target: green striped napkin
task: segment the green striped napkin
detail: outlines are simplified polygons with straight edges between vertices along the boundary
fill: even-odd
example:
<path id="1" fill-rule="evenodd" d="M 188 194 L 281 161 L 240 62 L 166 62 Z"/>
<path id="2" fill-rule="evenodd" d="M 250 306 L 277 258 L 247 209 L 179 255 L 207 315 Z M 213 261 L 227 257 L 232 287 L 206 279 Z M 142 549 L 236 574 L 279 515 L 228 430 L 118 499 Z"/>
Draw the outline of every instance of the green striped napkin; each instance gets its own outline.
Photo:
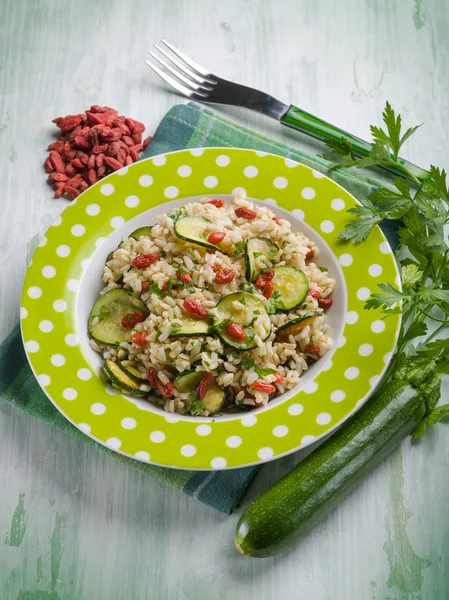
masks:
<path id="1" fill-rule="evenodd" d="M 260 467 L 251 467 L 226 471 L 192 471 L 168 469 L 147 464 L 128 458 L 96 443 L 76 428 L 60 414 L 41 390 L 28 365 L 21 340 L 19 327 L 17 325 L 0 347 L 0 397 L 24 412 L 74 436 L 96 446 L 102 451 L 135 469 L 188 494 L 224 513 L 231 513 L 239 504 Z M 290 158 L 327 174 L 358 198 L 365 198 L 377 183 L 350 172 L 328 172 L 329 164 L 325 159 L 307 154 L 256 133 L 194 104 L 174 106 L 163 119 L 142 158 L 187 148 L 204 147 L 238 147 L 264 151 Z M 387 225 L 383 230 L 394 247 L 397 243 L 396 231 Z"/>

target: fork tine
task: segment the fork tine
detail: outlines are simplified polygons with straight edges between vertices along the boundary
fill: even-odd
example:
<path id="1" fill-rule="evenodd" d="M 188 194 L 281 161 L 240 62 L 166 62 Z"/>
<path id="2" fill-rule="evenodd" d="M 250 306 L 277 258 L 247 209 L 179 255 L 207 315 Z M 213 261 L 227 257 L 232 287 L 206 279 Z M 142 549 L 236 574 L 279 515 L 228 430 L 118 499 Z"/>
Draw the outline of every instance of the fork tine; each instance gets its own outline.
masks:
<path id="1" fill-rule="evenodd" d="M 197 91 L 211 91 L 212 88 L 208 88 L 204 86 L 199 85 L 190 80 L 186 77 L 177 71 L 163 60 L 150 50 L 149 54 L 156 60 L 166 69 L 176 77 L 182 82 L 190 89 Z"/>
<path id="2" fill-rule="evenodd" d="M 180 58 L 193 69 L 198 72 L 202 76 L 210 78 L 213 80 L 213 75 L 200 66 L 188 57 L 165 39 L 161 38 L 161 42 L 165 45 Z"/>
<path id="3" fill-rule="evenodd" d="M 169 54 L 162 48 L 156 44 L 154 44 L 154 48 L 162 54 L 174 64 L 181 70 L 191 78 L 198 83 L 203 85 L 208 84 L 217 83 L 201 77 L 192 71 L 185 65 L 178 61 L 174 56 Z"/>
<path id="4" fill-rule="evenodd" d="M 169 76 L 155 65 L 154 65 L 146 59 L 145 63 L 154 71 L 165 81 L 183 95 L 187 97 L 202 101 L 208 97 L 200 92 L 196 92 L 186 87 L 171 77 Z"/>

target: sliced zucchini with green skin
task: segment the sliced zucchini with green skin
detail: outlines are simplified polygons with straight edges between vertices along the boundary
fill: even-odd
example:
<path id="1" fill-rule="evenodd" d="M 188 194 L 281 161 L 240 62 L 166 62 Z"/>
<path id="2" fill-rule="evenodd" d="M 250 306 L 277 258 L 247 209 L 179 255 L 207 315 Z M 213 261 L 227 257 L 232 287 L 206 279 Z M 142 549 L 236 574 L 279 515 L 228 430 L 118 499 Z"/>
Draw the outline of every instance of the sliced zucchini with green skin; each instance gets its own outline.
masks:
<path id="1" fill-rule="evenodd" d="M 274 275 L 272 282 L 274 285 L 274 295 L 276 291 L 281 292 L 277 299 L 277 310 L 282 311 L 289 311 L 298 307 L 304 300 L 308 294 L 309 284 L 307 277 L 303 271 L 293 266 L 280 266 L 274 268 Z"/>
<path id="2" fill-rule="evenodd" d="M 261 318 L 264 332 L 262 339 L 266 340 L 269 336 L 271 332 L 271 320 L 265 309 L 264 303 L 254 295 L 246 292 L 238 292 L 228 295 L 223 298 L 213 310 L 218 322 L 224 321 L 230 318 L 232 322 L 236 323 L 244 328 L 247 338 L 239 340 L 229 335 L 225 329 L 219 329 L 218 334 L 224 343 L 234 348 L 241 350 L 249 350 L 258 346 L 254 340 L 254 327 L 245 327 L 245 315 L 244 311 L 237 311 L 233 305 L 235 301 L 241 302 L 243 300 L 244 307 L 249 308 L 252 312 L 259 311 L 260 315 L 256 315 Z"/>
<path id="3" fill-rule="evenodd" d="M 129 233 L 129 237 L 138 240 L 139 240 L 141 236 L 148 237 L 151 235 L 151 231 L 153 227 L 154 226 L 144 226 L 137 229 L 130 234 Z"/>
<path id="4" fill-rule="evenodd" d="M 119 284 L 119 285 L 123 283 L 124 274 L 120 274 L 114 281 L 114 283 Z M 107 257 L 106 262 L 106 263 L 112 260 L 114 252 L 120 248 L 118 246 L 118 248 L 110 252 Z"/>
<path id="5" fill-rule="evenodd" d="M 256 281 L 261 272 L 260 268 L 256 267 L 256 260 L 259 255 L 263 255 L 269 258 L 275 258 L 278 252 L 278 248 L 276 244 L 267 238 L 258 236 L 247 239 L 244 255 L 246 267 L 246 279 L 251 282 Z"/>
<path id="6" fill-rule="evenodd" d="M 124 392 L 136 396 L 143 397 L 148 395 L 148 393 L 140 390 L 140 384 L 133 379 L 115 362 L 109 359 L 104 362 L 103 368 L 111 384 L 115 386 Z"/>
<path id="7" fill-rule="evenodd" d="M 172 323 L 171 330 L 169 337 L 199 336 L 206 335 L 209 329 L 209 324 L 204 320 L 197 320 L 186 318 L 182 320 L 182 325 Z"/>
<path id="8" fill-rule="evenodd" d="M 224 403 L 226 394 L 224 389 L 223 389 L 213 380 L 208 389 L 202 401 L 204 409 L 208 411 L 210 415 L 214 414 L 220 410 Z M 173 382 L 175 388 L 181 393 L 189 393 L 196 390 L 203 377 L 206 373 L 202 371 L 190 370 L 179 375 L 178 375 Z"/>
<path id="9" fill-rule="evenodd" d="M 96 340 L 102 343 L 111 344 L 116 344 L 129 341 L 132 333 L 131 329 L 122 328 L 121 321 L 124 316 L 135 311 L 143 311 L 147 312 L 147 307 L 142 301 L 134 297 L 132 291 L 119 288 L 115 288 L 101 296 L 95 302 L 89 317 L 88 324 L 89 335 Z M 93 324 L 95 317 L 98 317 L 98 322 Z"/>
<path id="10" fill-rule="evenodd" d="M 280 343 L 288 342 L 290 334 L 294 336 L 299 334 L 305 327 L 311 325 L 316 317 L 320 314 L 316 311 L 312 312 L 309 312 L 304 315 L 289 321 L 280 327 L 279 328 L 276 334 L 275 342 L 282 342 Z"/>
<path id="11" fill-rule="evenodd" d="M 185 241 L 210 249 L 222 251 L 219 246 L 212 244 L 207 241 L 207 237 L 215 230 L 214 225 L 209 221 L 201 217 L 185 217 L 178 220 L 174 225 L 174 230 L 177 237 Z"/>
<path id="12" fill-rule="evenodd" d="M 121 369 L 131 378 L 133 379 L 140 384 L 143 383 L 142 377 L 141 376 L 141 372 L 136 368 L 131 366 L 127 366 L 120 362 L 119 364 Z"/>

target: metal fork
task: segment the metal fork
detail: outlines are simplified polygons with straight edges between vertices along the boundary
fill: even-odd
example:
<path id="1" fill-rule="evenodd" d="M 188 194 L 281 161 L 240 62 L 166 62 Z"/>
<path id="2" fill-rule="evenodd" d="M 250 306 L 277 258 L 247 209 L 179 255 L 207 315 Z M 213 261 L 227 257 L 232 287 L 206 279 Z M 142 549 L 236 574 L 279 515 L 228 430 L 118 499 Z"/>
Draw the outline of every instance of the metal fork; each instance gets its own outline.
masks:
<path id="1" fill-rule="evenodd" d="M 212 103 L 244 107 L 278 120 L 281 124 L 292 128 L 324 142 L 331 141 L 338 141 L 344 138 L 351 146 L 353 154 L 360 157 L 366 157 L 372 148 L 371 144 L 308 113 L 293 105 L 288 105 L 261 91 L 218 77 L 196 63 L 168 41 L 161 39 L 161 43 L 172 52 L 168 52 L 156 43 L 154 47 L 158 53 L 148 50 L 153 59 L 163 66 L 166 71 L 148 60 L 144 62 L 172 87 L 184 96 L 202 103 Z M 430 176 L 429 172 L 399 157 L 397 167 L 388 165 L 382 168 L 395 174 L 408 177 L 410 173 L 416 178 L 422 181 L 428 180 Z"/>

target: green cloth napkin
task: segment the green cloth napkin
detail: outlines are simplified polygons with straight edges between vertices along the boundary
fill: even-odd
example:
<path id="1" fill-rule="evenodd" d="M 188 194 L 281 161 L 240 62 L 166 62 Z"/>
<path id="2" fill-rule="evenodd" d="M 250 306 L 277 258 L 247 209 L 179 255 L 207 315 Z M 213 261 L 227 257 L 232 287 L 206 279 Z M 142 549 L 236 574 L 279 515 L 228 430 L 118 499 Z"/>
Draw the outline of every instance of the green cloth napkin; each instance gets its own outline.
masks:
<path id="1" fill-rule="evenodd" d="M 18 325 L 0 346 L 0 398 L 24 412 L 95 446 L 100 450 L 135 469 L 188 494 L 224 513 L 230 514 L 239 504 L 260 467 L 253 467 L 224 471 L 192 471 L 169 469 L 146 464 L 121 455 L 106 448 L 85 435 L 64 418 L 46 397 L 33 375 L 27 362 Z M 364 199 L 377 183 L 350 172 L 328 172 L 329 164 L 325 159 L 310 155 L 258 134 L 194 104 L 176 105 L 165 115 L 142 158 L 187 148 L 204 147 L 238 147 L 264 151 L 290 158 L 329 175 L 357 198 Z M 393 227 L 387 225 L 384 230 L 391 244 L 397 246 L 397 234 Z"/>

